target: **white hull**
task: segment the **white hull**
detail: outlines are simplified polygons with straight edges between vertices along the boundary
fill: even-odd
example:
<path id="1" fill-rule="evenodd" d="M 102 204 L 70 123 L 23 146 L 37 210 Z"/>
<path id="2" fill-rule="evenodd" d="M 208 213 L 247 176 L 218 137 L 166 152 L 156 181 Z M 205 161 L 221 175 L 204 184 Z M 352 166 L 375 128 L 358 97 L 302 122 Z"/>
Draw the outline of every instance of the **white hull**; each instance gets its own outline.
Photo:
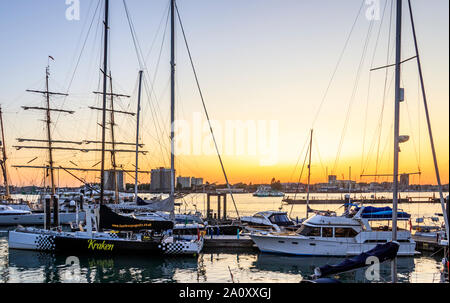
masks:
<path id="1" fill-rule="evenodd" d="M 44 213 L 19 215 L 0 215 L 0 226 L 33 225 L 44 225 L 45 216 Z M 59 218 L 60 224 L 66 225 L 72 222 L 76 221 L 76 213 L 59 213 Z M 85 221 L 85 213 L 81 211 L 78 215 L 79 221 Z M 52 216 L 53 219 L 53 213 Z"/>
<path id="2" fill-rule="evenodd" d="M 32 250 L 38 250 L 37 240 L 41 235 L 37 233 L 26 233 L 13 231 L 9 231 L 9 236 L 8 245 L 10 249 Z"/>
<path id="3" fill-rule="evenodd" d="M 195 239 L 188 239 L 190 238 L 176 240 L 172 242 L 170 241 L 164 242 L 160 245 L 163 252 L 163 254 L 168 255 L 198 255 L 202 251 L 204 243 L 203 236 L 199 240 Z"/>
<path id="4" fill-rule="evenodd" d="M 378 243 L 366 243 L 357 241 L 360 236 L 353 238 L 310 238 L 302 236 L 284 236 L 272 235 L 252 234 L 250 236 L 261 252 L 295 255 L 314 256 L 347 256 L 358 255 L 363 252 L 373 249 Z M 406 242 L 401 241 L 398 253 L 399 256 L 413 256 L 415 253 L 415 242 L 412 240 Z M 382 236 L 385 236 L 380 239 L 385 239 L 386 235 L 378 235 L 378 239 Z M 391 241 L 388 237 L 386 240 Z"/>

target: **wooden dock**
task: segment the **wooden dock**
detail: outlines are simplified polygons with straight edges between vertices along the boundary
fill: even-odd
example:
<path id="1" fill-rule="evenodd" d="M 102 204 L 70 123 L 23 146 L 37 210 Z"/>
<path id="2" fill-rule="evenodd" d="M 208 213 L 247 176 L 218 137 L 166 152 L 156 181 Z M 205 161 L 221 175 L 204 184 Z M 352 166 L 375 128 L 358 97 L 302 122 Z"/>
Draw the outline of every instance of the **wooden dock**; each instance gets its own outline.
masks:
<path id="1" fill-rule="evenodd" d="M 430 237 L 413 235 L 412 237 L 416 243 L 416 250 L 421 251 L 426 251 L 433 252 L 444 248 L 444 246 L 443 246 L 439 243 L 438 242 L 436 237 Z"/>
<path id="2" fill-rule="evenodd" d="M 306 199 L 292 199 L 288 197 L 282 200 L 283 203 L 287 205 L 306 205 L 308 201 L 310 205 L 332 205 L 336 204 L 340 205 L 344 204 L 348 202 L 348 200 L 342 199 L 315 199 L 313 198 L 307 201 Z M 392 204 L 392 198 L 368 199 L 361 199 L 357 198 L 355 199 L 351 199 L 351 203 L 361 203 L 369 205 L 380 204 Z M 398 200 L 398 204 L 426 204 L 430 203 L 435 204 L 440 203 L 440 199 L 428 198 L 429 199 L 424 198 L 421 200 L 414 200 L 411 198 L 402 198 Z"/>
<path id="3" fill-rule="evenodd" d="M 220 235 L 218 236 L 216 235 L 211 238 L 211 236 L 205 236 L 204 247 L 205 250 L 215 250 L 220 249 L 221 251 L 225 249 L 236 249 L 253 250 L 257 250 L 256 246 L 249 236 L 239 236 L 239 237 L 232 235 Z"/>

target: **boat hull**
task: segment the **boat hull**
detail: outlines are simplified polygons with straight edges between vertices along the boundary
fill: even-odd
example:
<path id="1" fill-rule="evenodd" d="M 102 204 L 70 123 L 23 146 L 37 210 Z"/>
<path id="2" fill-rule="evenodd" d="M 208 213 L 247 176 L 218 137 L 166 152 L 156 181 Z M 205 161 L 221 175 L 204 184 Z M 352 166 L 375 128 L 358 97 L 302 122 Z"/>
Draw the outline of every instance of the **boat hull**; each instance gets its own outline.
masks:
<path id="1" fill-rule="evenodd" d="M 115 254 L 132 253 L 160 253 L 159 245 L 161 241 L 130 241 L 119 239 L 85 238 L 78 238 L 65 235 L 60 236 L 55 233 L 41 233 L 14 231 L 9 231 L 9 249 L 17 249 L 41 251 L 61 253 L 86 254 L 107 254 L 111 255 Z"/>
<path id="2" fill-rule="evenodd" d="M 161 240 L 161 238 L 151 238 L 148 240 L 129 240 L 117 238 L 116 239 L 101 237 L 76 236 L 76 233 L 66 233 L 48 232 L 38 230 L 34 231 L 9 231 L 9 248 L 14 249 L 29 250 L 60 253 L 99 255 L 135 254 L 156 255 L 196 255 L 203 249 L 203 237 L 198 240 L 185 239 L 175 240 L 171 239 L 167 240 Z"/>
<path id="3" fill-rule="evenodd" d="M 15 226 L 19 225 L 26 226 L 35 226 L 44 225 L 45 217 L 45 213 L 31 213 L 33 214 L 13 215 L 4 215 L 0 216 L 0 226 Z M 76 222 L 76 213 L 59 213 L 59 218 L 60 224 L 64 225 L 68 225 L 72 222 Z M 78 221 L 85 221 L 85 213 L 81 211 L 78 215 Z M 53 213 L 52 216 L 53 219 Z"/>
<path id="4" fill-rule="evenodd" d="M 298 236 L 277 236 L 252 234 L 250 236 L 258 248 L 261 252 L 303 256 L 349 256 L 358 255 L 366 251 L 373 249 L 378 243 L 358 243 L 349 239 L 339 241 L 333 240 L 326 240 L 314 239 Z M 411 240 L 407 242 L 401 242 L 399 247 L 398 256 L 413 256 L 415 253 L 415 242 Z"/>

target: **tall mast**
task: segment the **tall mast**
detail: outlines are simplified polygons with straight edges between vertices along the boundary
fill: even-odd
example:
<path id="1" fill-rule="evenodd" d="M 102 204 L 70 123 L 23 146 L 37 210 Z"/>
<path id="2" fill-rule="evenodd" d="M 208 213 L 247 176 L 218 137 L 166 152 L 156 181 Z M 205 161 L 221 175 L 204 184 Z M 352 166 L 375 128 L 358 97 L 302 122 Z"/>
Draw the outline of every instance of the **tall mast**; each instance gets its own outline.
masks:
<path id="1" fill-rule="evenodd" d="M 49 89 L 49 63 L 46 68 L 46 90 L 42 91 L 40 90 L 27 90 L 27 92 L 38 93 L 43 94 L 46 98 L 46 107 L 33 107 L 23 106 L 23 110 L 40 110 L 46 112 L 47 140 L 29 139 L 18 138 L 19 142 L 27 141 L 34 142 L 47 142 L 47 147 L 37 146 L 12 146 L 19 150 L 23 148 L 34 149 L 47 149 L 49 154 L 49 164 L 44 166 L 45 169 L 44 174 L 44 183 L 48 171 L 50 171 L 50 177 L 51 191 L 50 200 L 45 202 L 45 215 L 44 228 L 46 229 L 50 228 L 51 222 L 51 215 L 50 211 L 53 204 L 53 214 L 54 212 L 53 222 L 54 226 L 59 226 L 59 207 L 56 195 L 56 188 L 54 174 L 53 149 L 67 149 L 62 147 L 53 147 L 51 143 L 73 143 L 68 141 L 57 140 L 53 141 L 51 135 L 51 111 L 73 114 L 73 111 L 51 108 L 50 107 L 50 95 L 65 96 L 69 95 L 64 93 L 50 92 Z M 55 60 L 50 55 L 49 59 Z"/>
<path id="2" fill-rule="evenodd" d="M 306 213 L 306 217 L 308 220 L 309 214 L 309 203 L 310 189 L 310 185 L 311 167 L 311 163 L 312 147 L 312 143 L 313 129 L 311 129 L 310 140 L 309 150 L 309 154 L 308 173 L 308 178 L 307 191 L 307 195 L 306 208 L 307 208 Z"/>
<path id="3" fill-rule="evenodd" d="M 143 71 L 141 69 L 139 72 L 139 89 L 138 94 L 137 115 L 137 120 L 136 141 L 136 150 L 135 171 L 135 201 L 137 204 L 138 192 L 138 170 L 139 142 L 139 132 L 140 116 L 140 112 L 141 92 L 141 88 Z"/>
<path id="4" fill-rule="evenodd" d="M 401 53 L 402 31 L 402 0 L 397 0 L 396 35 L 395 83 L 395 99 L 394 144 L 394 154 L 393 177 L 393 203 L 392 226 L 392 240 L 397 241 L 397 222 L 398 200 L 398 180 L 399 158 L 399 147 L 400 139 L 399 141 L 400 117 L 400 103 L 402 100 L 401 76 Z M 392 262 L 392 282 L 397 283 L 397 262 L 396 258 Z"/>
<path id="5" fill-rule="evenodd" d="M 171 0 L 171 58 L 170 62 L 171 68 L 171 133 L 170 137 L 171 141 L 171 179 L 170 198 L 171 204 L 172 202 L 174 206 L 175 182 L 175 155 L 174 132 L 175 110 L 175 0 Z M 174 209 L 172 208 L 170 216 L 174 220 Z"/>
<path id="6" fill-rule="evenodd" d="M 0 108 L 0 119 L 2 138 L 1 136 L 2 144 L 2 149 L 3 157 L 1 163 L 2 170 L 4 179 L 5 193 L 7 199 L 11 198 L 10 197 L 9 183 L 8 182 L 7 171 L 6 160 L 7 162 L 6 147 L 5 138 L 4 134 L 4 130 L 2 112 L 1 105 Z"/>
<path id="7" fill-rule="evenodd" d="M 58 202 L 55 198 L 56 192 L 56 188 L 54 175 L 53 158 L 52 144 L 51 133 L 51 126 L 50 103 L 49 80 L 49 64 L 46 68 L 46 93 L 45 91 L 46 99 L 46 114 L 47 136 L 48 141 L 49 161 L 50 176 L 51 184 L 51 194 L 50 203 L 53 207 L 54 215 L 53 222 L 54 226 L 59 226 L 59 221 L 58 215 L 59 207 Z"/>
<path id="8" fill-rule="evenodd" d="M 421 86 L 424 105 L 427 122 L 428 130 L 431 146 L 433 158 L 436 177 L 438 185 L 441 205 L 442 210 L 446 227 L 446 234 L 448 240 L 449 238 L 449 225 L 446 207 L 443 195 L 443 191 L 440 176 L 435 147 L 434 142 L 432 131 L 430 118 L 428 109 L 427 100 L 422 70 L 420 58 L 419 54 L 418 45 L 413 16 L 411 4 L 411 0 L 408 0 L 409 9 L 413 35 L 417 61 L 418 65 L 418 69 L 420 80 Z"/>
<path id="9" fill-rule="evenodd" d="M 103 95 L 102 130 L 102 147 L 101 166 L 100 199 L 100 203 L 103 204 L 104 194 L 104 174 L 105 152 L 105 136 L 106 122 L 107 90 L 107 79 L 108 57 L 108 40 L 109 6 L 109 0 L 105 0 L 105 8 L 104 31 L 104 47 L 103 45 L 104 50 L 103 61 Z"/>
<path id="10" fill-rule="evenodd" d="M 111 71 L 109 75 L 110 81 L 110 90 L 111 94 L 110 99 L 111 104 L 110 105 L 111 110 L 110 111 L 110 116 L 111 138 L 111 157 L 112 171 L 112 175 L 115 193 L 115 203 L 118 204 L 119 202 L 119 193 L 118 184 L 117 167 L 116 160 L 115 147 L 114 126 L 115 126 L 114 111 L 114 97 L 112 84 L 112 80 Z"/>

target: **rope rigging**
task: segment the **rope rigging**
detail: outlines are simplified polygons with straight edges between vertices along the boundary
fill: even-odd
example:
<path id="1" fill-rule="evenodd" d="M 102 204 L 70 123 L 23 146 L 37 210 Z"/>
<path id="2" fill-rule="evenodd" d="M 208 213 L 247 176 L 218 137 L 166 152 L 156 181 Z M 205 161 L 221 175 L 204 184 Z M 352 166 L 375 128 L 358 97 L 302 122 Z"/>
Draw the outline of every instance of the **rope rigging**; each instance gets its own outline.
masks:
<path id="1" fill-rule="evenodd" d="M 202 90 L 201 89 L 199 81 L 193 60 L 190 49 L 188 44 L 183 25 L 179 12 L 178 7 L 175 3 L 176 11 L 180 25 L 182 31 L 183 37 L 190 61 L 197 87 L 205 114 L 208 122 L 209 127 L 212 137 L 222 170 L 231 197 L 233 202 L 238 219 L 240 219 L 239 213 L 236 204 L 227 175 L 225 169 L 219 149 L 217 143 L 211 123 L 210 118 L 206 106 Z"/>

